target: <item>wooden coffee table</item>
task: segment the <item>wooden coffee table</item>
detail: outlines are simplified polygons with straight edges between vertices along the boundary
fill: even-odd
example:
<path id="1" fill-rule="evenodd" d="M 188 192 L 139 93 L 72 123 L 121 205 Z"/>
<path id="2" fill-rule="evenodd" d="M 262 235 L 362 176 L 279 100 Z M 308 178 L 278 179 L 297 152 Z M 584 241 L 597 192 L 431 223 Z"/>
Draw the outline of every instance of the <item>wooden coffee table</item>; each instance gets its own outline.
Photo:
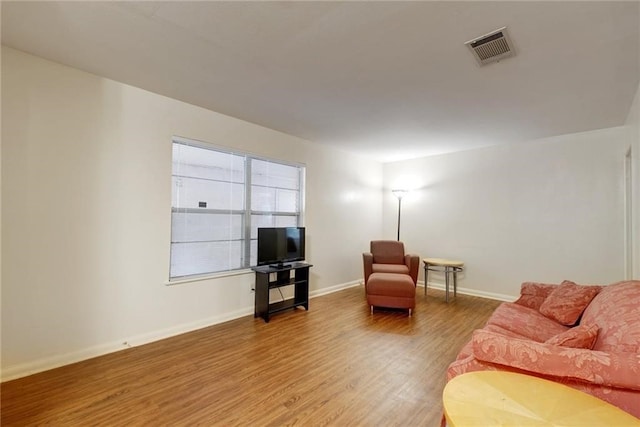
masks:
<path id="1" fill-rule="evenodd" d="M 452 379 L 445 387 L 443 394 L 443 405 L 448 425 L 452 427 L 479 426 L 584 426 L 640 426 L 640 420 L 616 407 L 593 396 L 561 384 L 531 376 L 501 371 L 480 371 L 466 373 Z"/>

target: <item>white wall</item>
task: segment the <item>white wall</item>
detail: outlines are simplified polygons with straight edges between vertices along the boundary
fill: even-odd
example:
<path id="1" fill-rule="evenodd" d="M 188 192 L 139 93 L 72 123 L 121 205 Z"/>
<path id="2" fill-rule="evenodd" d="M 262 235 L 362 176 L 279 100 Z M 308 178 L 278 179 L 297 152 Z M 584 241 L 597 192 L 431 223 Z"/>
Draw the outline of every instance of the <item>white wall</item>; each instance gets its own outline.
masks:
<path id="1" fill-rule="evenodd" d="M 628 129 L 631 149 L 632 153 L 632 188 L 633 192 L 632 209 L 632 244 L 633 264 L 632 268 L 633 274 L 633 278 L 640 279 L 640 84 L 639 86 L 626 121 L 626 126 Z"/>
<path id="2" fill-rule="evenodd" d="M 582 282 L 613 282 L 624 275 L 623 195 L 623 159 L 630 140 L 634 145 L 634 165 L 640 165 L 640 129 L 638 92 L 625 127 L 565 136 L 504 147 L 495 147 L 384 165 L 80 71 L 2 47 L 1 255 L 2 376 L 3 380 L 115 350 L 137 344 L 252 313 L 251 273 L 166 287 L 169 262 L 171 179 L 171 136 L 178 135 L 278 159 L 307 164 L 306 206 L 307 252 L 312 268 L 312 292 L 318 294 L 348 285 L 362 277 L 361 254 L 372 238 L 396 238 L 397 201 L 388 190 L 404 186 L 417 189 L 403 201 L 402 238 L 408 249 L 421 255 L 464 259 L 467 269 L 459 285 L 477 294 L 502 297 L 516 296 L 522 280 L 559 281 L 566 278 Z M 640 185 L 636 185 L 635 210 L 638 225 Z M 635 247 L 640 254 L 640 233 L 635 232 Z M 640 272 L 637 256 L 634 275 Z M 634 167 L 636 184 L 640 167 Z"/>
<path id="3" fill-rule="evenodd" d="M 416 189 L 403 202 L 401 238 L 410 250 L 418 253 L 423 257 L 441 257 L 464 260 L 467 269 L 458 286 L 476 294 L 505 298 L 518 296 L 521 281 L 559 282 L 568 279 L 581 283 L 609 283 L 624 278 L 624 240 L 623 199 L 624 157 L 627 147 L 624 128 L 611 129 L 563 136 L 547 139 L 386 164 L 384 168 L 384 184 L 386 188 L 407 187 Z M 387 237 L 394 238 L 398 202 L 388 192 L 384 197 L 385 205 L 383 226 Z"/>
<path id="4" fill-rule="evenodd" d="M 272 158 L 305 163 L 306 167 L 306 216 L 308 260 L 313 263 L 311 289 L 317 294 L 348 285 L 362 277 L 361 255 L 372 235 L 379 235 L 382 218 L 381 186 L 382 168 L 381 164 L 103 78 L 2 47 L 2 380 L 123 348 L 174 334 L 239 316 L 253 313 L 252 273 L 168 286 L 171 194 L 171 137 L 176 135 L 209 142 Z"/>

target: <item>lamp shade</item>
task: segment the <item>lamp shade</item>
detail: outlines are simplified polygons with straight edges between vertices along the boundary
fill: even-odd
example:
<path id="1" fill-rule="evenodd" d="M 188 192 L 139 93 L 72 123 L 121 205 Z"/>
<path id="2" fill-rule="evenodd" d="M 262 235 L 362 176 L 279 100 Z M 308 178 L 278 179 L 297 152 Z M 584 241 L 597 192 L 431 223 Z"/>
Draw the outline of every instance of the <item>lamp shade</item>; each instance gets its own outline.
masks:
<path id="1" fill-rule="evenodd" d="M 396 189 L 392 190 L 392 193 L 400 200 L 406 195 L 408 194 L 408 190 L 400 189 Z"/>

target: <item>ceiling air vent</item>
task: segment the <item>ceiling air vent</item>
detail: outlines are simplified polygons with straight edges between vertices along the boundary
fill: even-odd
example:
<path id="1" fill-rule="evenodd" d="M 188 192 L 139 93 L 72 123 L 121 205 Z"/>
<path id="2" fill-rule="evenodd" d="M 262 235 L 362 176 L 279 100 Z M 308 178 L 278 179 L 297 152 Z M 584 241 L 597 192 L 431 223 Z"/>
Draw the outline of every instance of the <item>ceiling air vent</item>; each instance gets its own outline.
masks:
<path id="1" fill-rule="evenodd" d="M 473 53 L 474 56 L 480 65 L 485 65 L 492 62 L 496 62 L 505 58 L 515 55 L 515 50 L 507 32 L 506 26 L 490 33 L 469 41 L 465 43 Z"/>

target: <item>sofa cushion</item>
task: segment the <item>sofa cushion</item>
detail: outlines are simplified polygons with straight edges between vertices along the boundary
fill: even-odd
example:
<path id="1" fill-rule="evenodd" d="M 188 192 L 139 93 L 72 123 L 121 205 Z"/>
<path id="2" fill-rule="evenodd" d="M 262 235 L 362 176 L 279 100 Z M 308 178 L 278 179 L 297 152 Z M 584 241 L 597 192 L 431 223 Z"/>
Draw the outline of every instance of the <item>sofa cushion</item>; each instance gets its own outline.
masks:
<path id="1" fill-rule="evenodd" d="M 529 337 L 522 334 L 518 332 L 509 330 L 501 327 L 495 324 L 487 324 L 481 329 L 485 330 L 495 332 L 505 336 L 515 338 L 530 339 Z"/>
<path id="2" fill-rule="evenodd" d="M 598 325 L 590 325 L 582 324 L 552 337 L 546 341 L 547 344 L 575 348 L 592 349 L 596 341 L 598 334 Z"/>
<path id="3" fill-rule="evenodd" d="M 578 285 L 573 282 L 564 280 L 561 285 L 554 289 L 544 301 L 540 307 L 540 313 L 562 324 L 569 326 L 576 324 L 581 314 L 600 290 L 601 286 L 582 286 Z"/>
<path id="4" fill-rule="evenodd" d="M 544 301 L 553 290 L 557 288 L 558 284 L 550 284 L 535 282 L 523 282 L 521 285 L 520 298 L 514 303 L 538 310 Z"/>
<path id="5" fill-rule="evenodd" d="M 506 367 L 519 369 L 534 375 L 538 374 L 553 378 L 561 382 L 565 379 L 571 378 L 602 386 L 623 389 L 640 390 L 640 354 L 627 352 L 617 352 L 607 353 L 587 349 L 567 348 L 515 338 L 508 337 L 486 330 L 481 329 L 474 331 L 472 337 L 472 345 L 473 355 L 476 359 L 496 365 L 501 365 L 500 370 Z"/>
<path id="6" fill-rule="evenodd" d="M 487 322 L 487 325 L 494 325 L 512 332 L 519 335 L 524 338 L 530 339 L 539 342 L 543 342 L 552 337 L 569 329 L 568 327 L 546 317 L 541 314 L 536 310 L 513 303 L 502 303 L 494 312 Z"/>
<path id="7" fill-rule="evenodd" d="M 508 330 L 494 324 L 487 324 L 481 329 L 488 331 L 494 332 L 507 337 L 526 339 L 528 339 L 528 337 L 516 332 Z M 467 358 L 473 354 L 472 345 L 472 341 L 469 341 L 460 351 L 456 358 L 456 360 Z"/>
<path id="8" fill-rule="evenodd" d="M 599 329 L 598 337 L 593 350 L 640 353 L 640 280 L 632 280 L 605 286 L 586 309 L 583 315 L 581 323 L 598 325 Z"/>

